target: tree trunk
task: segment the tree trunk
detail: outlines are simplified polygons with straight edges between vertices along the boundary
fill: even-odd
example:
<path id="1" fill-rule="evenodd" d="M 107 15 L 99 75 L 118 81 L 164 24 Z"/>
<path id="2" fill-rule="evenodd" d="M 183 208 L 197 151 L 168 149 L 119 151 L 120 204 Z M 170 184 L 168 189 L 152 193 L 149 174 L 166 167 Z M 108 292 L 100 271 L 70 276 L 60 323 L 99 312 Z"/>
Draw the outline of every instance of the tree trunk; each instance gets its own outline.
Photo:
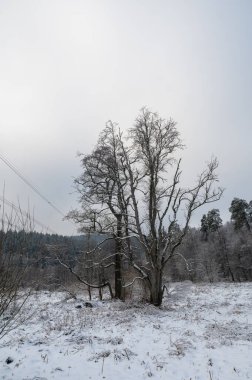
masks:
<path id="1" fill-rule="evenodd" d="M 121 266 L 121 257 L 120 253 L 116 253 L 115 256 L 115 298 L 122 299 L 122 283 Z"/>
<path id="2" fill-rule="evenodd" d="M 124 300 L 122 288 L 122 267 L 121 263 L 122 251 L 122 239 L 121 241 L 122 235 L 122 218 L 120 214 L 118 217 L 117 215 L 117 237 L 115 240 L 115 247 L 116 251 L 115 256 L 115 298 L 117 298 L 121 300 Z"/>
<path id="3" fill-rule="evenodd" d="M 154 306 L 160 306 L 162 302 L 163 297 L 162 278 L 162 270 L 158 268 L 154 268 L 152 271 L 151 276 L 151 285 L 150 290 L 151 294 L 150 301 Z"/>

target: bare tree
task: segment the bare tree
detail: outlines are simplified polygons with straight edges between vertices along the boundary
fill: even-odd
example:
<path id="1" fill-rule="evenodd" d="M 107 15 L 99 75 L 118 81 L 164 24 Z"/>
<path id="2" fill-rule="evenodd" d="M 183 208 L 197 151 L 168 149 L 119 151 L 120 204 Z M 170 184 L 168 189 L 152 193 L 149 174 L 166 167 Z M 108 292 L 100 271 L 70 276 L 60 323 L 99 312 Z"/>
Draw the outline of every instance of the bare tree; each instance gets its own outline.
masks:
<path id="1" fill-rule="evenodd" d="M 136 120 L 134 127 L 130 129 L 129 136 L 131 143 L 128 147 L 121 141 L 126 167 L 130 190 L 130 201 L 129 216 L 131 233 L 139 239 L 147 261 L 144 266 L 135 267 L 148 284 L 151 296 L 150 301 L 155 305 L 161 305 L 163 294 L 163 272 L 169 260 L 175 255 L 179 255 L 178 248 L 181 244 L 187 232 L 190 220 L 194 211 L 203 205 L 217 201 L 221 197 L 223 190 L 219 188 L 215 189 L 214 184 L 217 180 L 216 170 L 218 166 L 217 159 L 212 159 L 205 170 L 199 175 L 194 186 L 187 188 L 181 187 L 181 159 L 176 160 L 175 155 L 177 151 L 183 148 L 179 134 L 174 121 L 162 119 L 159 115 L 144 108 Z M 180 223 L 180 231 L 175 230 L 178 222 Z"/>
<path id="2" fill-rule="evenodd" d="M 73 210 L 66 217 L 70 218 L 81 225 L 80 230 L 89 233 L 100 233 L 104 234 L 104 242 L 112 238 L 115 243 L 115 252 L 109 256 L 114 259 L 108 266 L 114 265 L 115 283 L 115 298 L 123 299 L 122 259 L 124 250 L 123 243 L 123 237 L 125 237 L 125 228 L 127 228 L 127 209 L 129 202 L 129 196 L 127 193 L 127 178 L 125 174 L 125 159 L 121 149 L 120 133 L 118 134 L 117 126 L 110 121 L 102 132 L 95 148 L 92 153 L 83 157 L 81 163 L 82 163 L 83 173 L 79 177 L 75 179 L 75 186 L 80 195 L 81 211 Z M 91 253 L 95 253 L 94 249 Z"/>
<path id="3" fill-rule="evenodd" d="M 141 279 L 145 281 L 150 291 L 150 301 L 155 305 L 160 305 L 162 301 L 164 288 L 163 279 L 164 270 L 169 260 L 176 255 L 181 258 L 181 253 L 177 251 L 187 232 L 192 214 L 197 209 L 203 205 L 216 201 L 221 197 L 223 189 L 213 187 L 217 179 L 216 170 L 219 164 L 215 158 L 211 160 L 204 171 L 199 175 L 194 186 L 187 188 L 181 187 L 181 159 L 176 159 L 177 152 L 183 148 L 179 133 L 173 120 L 164 120 L 159 115 L 144 108 L 136 120 L 134 127 L 130 129 L 126 140 L 115 124 L 109 122 L 101 135 L 96 148 L 90 155 L 84 156 L 82 161 L 83 173 L 75 182 L 81 197 L 82 212 L 75 210 L 67 215 L 83 226 L 87 225 L 96 231 L 109 233 L 116 242 L 115 259 L 115 285 L 116 293 L 119 299 L 122 291 L 121 258 L 127 256 L 138 274 L 130 283 L 122 286 L 132 285 L 135 279 Z M 138 240 L 146 261 L 133 259 L 132 247 L 130 242 L 132 237 Z"/>

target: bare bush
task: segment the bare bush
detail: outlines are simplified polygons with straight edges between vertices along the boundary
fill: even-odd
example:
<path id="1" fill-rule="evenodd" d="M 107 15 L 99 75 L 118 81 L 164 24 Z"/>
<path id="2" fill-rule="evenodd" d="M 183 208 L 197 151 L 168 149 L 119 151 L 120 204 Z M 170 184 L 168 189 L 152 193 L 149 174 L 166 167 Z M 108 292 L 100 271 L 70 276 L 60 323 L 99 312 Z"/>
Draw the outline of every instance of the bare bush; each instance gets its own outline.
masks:
<path id="1" fill-rule="evenodd" d="M 1 338 L 20 324 L 27 316 L 20 318 L 21 314 L 20 313 L 30 293 L 30 288 L 25 290 L 21 290 L 24 277 L 27 271 L 27 265 L 24 248 L 27 236 L 24 229 L 31 225 L 32 222 L 28 213 L 23 214 L 20 207 L 12 210 L 9 214 L 5 212 L 5 201 L 3 197 L 1 206 L 2 210 L 2 215 L 0 237 L 0 338 Z M 18 230 L 25 233 L 17 234 Z"/>

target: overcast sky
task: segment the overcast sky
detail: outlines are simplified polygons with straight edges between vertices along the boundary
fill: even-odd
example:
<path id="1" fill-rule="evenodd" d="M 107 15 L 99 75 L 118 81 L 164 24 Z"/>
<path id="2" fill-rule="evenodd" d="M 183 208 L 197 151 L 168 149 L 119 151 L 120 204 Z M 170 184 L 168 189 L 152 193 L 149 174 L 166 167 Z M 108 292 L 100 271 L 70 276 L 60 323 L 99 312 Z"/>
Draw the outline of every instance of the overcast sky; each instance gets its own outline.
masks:
<path id="1" fill-rule="evenodd" d="M 0 154 L 11 161 L 40 191 L 64 213 L 76 206 L 77 195 L 73 193 L 73 178 L 80 174 L 80 164 L 75 152 L 89 153 L 95 144 L 99 133 L 108 119 L 118 122 L 123 129 L 127 129 L 134 121 L 140 108 L 145 105 L 165 118 L 172 117 L 176 122 L 187 148 L 182 154 L 185 179 L 190 185 L 213 154 L 219 158 L 220 183 L 226 190 L 221 201 L 202 210 L 192 223 L 199 225 L 200 215 L 214 207 L 219 208 L 223 221 L 230 220 L 228 209 L 234 196 L 251 201 L 252 133 L 252 1 L 240 0 L 163 0 L 79 0 L 16 0 L 0 0 Z M 61 221 L 61 217 L 25 184 L 0 160 L 0 193 L 5 181 L 5 198 L 17 205 L 18 199 L 23 209 L 35 209 L 35 218 L 57 232 L 70 235 L 75 233 L 75 227 L 69 223 Z"/>

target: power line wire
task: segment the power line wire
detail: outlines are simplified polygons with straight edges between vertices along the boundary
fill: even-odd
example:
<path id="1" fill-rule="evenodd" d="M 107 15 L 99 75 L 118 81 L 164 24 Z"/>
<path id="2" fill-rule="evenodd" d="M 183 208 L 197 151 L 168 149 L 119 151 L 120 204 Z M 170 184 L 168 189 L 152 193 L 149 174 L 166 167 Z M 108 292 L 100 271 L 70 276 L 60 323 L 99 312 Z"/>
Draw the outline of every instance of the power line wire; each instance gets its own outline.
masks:
<path id="1" fill-rule="evenodd" d="M 0 158 L 16 175 L 27 185 L 48 204 L 56 211 L 62 216 L 65 217 L 65 214 L 55 206 L 52 202 L 48 200 L 48 198 L 43 195 L 38 188 L 34 185 L 22 174 L 20 170 L 6 158 L 2 155 L 0 153 Z"/>

